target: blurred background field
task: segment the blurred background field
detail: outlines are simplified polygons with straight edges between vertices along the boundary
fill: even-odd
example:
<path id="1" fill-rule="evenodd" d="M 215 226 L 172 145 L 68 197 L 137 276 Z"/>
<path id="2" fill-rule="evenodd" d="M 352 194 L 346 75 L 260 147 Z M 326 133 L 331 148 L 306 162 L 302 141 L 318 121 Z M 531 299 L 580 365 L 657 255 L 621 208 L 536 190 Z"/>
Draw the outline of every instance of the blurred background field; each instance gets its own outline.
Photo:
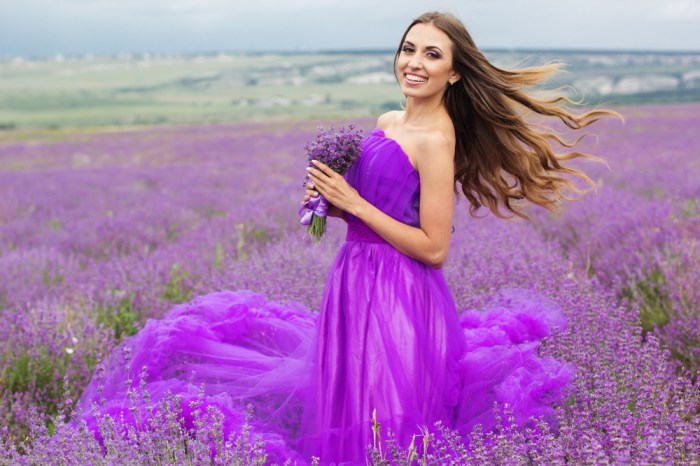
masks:
<path id="1" fill-rule="evenodd" d="M 355 122 L 368 133 L 381 112 L 402 107 L 402 97 L 392 75 L 393 43 L 408 21 L 424 7 L 424 2 L 297 2 L 153 1 L 127 0 L 27 2 L 0 5 L 0 346 L 0 464 L 47 464 L 96 447 L 94 438 L 61 429 L 62 402 L 79 398 L 103 355 L 178 304 L 217 289 L 250 289 L 282 302 L 296 301 L 315 311 L 319 306 L 326 272 L 346 233 L 342 220 L 330 219 L 328 236 L 314 248 L 297 218 L 305 161 L 303 148 L 319 124 Z M 568 66 L 547 84 L 588 105 L 617 109 L 627 120 L 597 122 L 578 148 L 602 156 L 608 165 L 574 162 L 595 180 L 599 192 L 569 204 L 559 216 L 533 209 L 534 222 L 471 218 L 464 200 L 457 205 L 452 248 L 444 272 L 460 311 L 481 307 L 500 287 L 530 287 L 546 293 L 565 308 L 570 326 L 542 347 L 542 352 L 573 363 L 579 368 L 565 405 L 557 409 L 560 432 L 500 433 L 489 461 L 509 465 L 526 450 L 540 459 L 530 464 L 700 464 L 700 89 L 700 3 L 685 0 L 612 2 L 606 0 L 519 2 L 452 2 L 494 63 L 507 68 L 561 61 Z M 168 442 L 147 447 L 122 443 L 111 452 L 83 458 L 83 464 L 120 464 L 127 453 L 166 459 L 168 445 L 188 440 L 167 436 Z"/>
<path id="2" fill-rule="evenodd" d="M 326 272 L 346 234 L 342 220 L 330 219 L 328 236 L 315 247 L 299 224 L 298 210 L 305 160 L 302 147 L 314 134 L 314 122 L 304 120 L 168 125 L 111 131 L 41 130 L 33 138 L 0 143 L 0 342 L 4 342 L 0 365 L 0 422 L 8 429 L 0 432 L 0 459 L 16 465 L 22 457 L 44 465 L 56 457 L 73 458 L 77 449 L 99 451 L 89 432 L 78 438 L 61 424 L 62 399 L 77 400 L 98 366 L 98 358 L 172 307 L 213 290 L 249 289 L 281 302 L 298 301 L 311 310 L 318 310 Z M 696 381 L 700 365 L 700 297 L 697 286 L 700 270 L 700 157 L 700 103 L 614 107 L 627 117 L 626 125 L 612 119 L 591 127 L 600 140 L 585 138 L 580 148 L 602 156 L 609 165 L 579 163 L 599 186 L 598 193 L 568 205 L 561 216 L 533 209 L 534 222 L 470 217 L 464 201 L 456 206 L 452 249 L 444 271 L 459 310 L 480 309 L 500 287 L 537 288 L 563 305 L 570 325 L 543 348 L 544 352 L 575 364 L 579 371 L 564 406 L 557 409 L 561 435 L 538 434 L 527 442 L 514 431 L 503 432 L 497 445 L 502 464 L 526 447 L 542 450 L 540 464 L 598 464 L 601 457 L 613 464 L 695 464 L 700 457 L 700 395 Z M 128 464 L 122 455 L 167 457 L 166 444 L 124 444 L 108 453 L 82 457 L 82 464 Z M 354 119 L 366 131 L 374 126 L 374 118 Z M 163 437 L 171 445 L 188 441 L 170 434 Z M 11 449 L 28 438 L 18 454 Z"/>
<path id="3" fill-rule="evenodd" d="M 139 54 L 63 56 L 59 55 L 41 58 L 6 58 L 0 62 L 0 139 L 20 138 L 23 130 L 138 126 L 164 124 L 353 118 L 375 116 L 385 111 L 400 108 L 403 99 L 392 75 L 393 50 L 366 52 L 280 53 Z M 566 63 L 567 69 L 548 84 L 548 88 L 570 86 L 566 91 L 571 98 L 593 105 L 600 104 L 672 103 L 700 101 L 700 52 L 637 52 L 510 50 L 491 50 L 486 53 L 496 64 L 505 67 L 540 64 L 554 60 Z"/>

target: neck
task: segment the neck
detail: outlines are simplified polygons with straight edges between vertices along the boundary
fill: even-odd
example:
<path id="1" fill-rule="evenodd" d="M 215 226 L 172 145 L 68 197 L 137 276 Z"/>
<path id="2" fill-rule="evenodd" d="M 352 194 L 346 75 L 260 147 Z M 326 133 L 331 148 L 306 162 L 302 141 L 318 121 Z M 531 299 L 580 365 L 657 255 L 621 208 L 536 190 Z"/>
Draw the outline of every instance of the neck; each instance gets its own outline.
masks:
<path id="1" fill-rule="evenodd" d="M 442 95 L 436 95 L 428 98 L 421 99 L 413 97 L 407 97 L 403 121 L 406 124 L 418 126 L 428 126 L 436 121 L 436 117 L 443 117 L 446 113 L 446 109 L 442 99 Z"/>

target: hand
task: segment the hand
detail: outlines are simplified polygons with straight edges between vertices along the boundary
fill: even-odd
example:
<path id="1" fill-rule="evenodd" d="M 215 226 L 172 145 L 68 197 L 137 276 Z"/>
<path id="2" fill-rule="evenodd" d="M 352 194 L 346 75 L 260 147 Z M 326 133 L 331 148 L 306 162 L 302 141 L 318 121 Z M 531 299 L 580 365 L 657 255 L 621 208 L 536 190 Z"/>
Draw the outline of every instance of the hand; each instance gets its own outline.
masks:
<path id="1" fill-rule="evenodd" d="M 307 168 L 311 181 L 316 189 L 328 202 L 341 210 L 352 213 L 362 200 L 357 191 L 340 175 L 321 162 L 313 159 L 314 168 Z"/>
<path id="2" fill-rule="evenodd" d="M 314 188 L 314 187 L 313 183 L 309 182 L 307 182 L 305 186 L 306 186 L 305 196 L 303 200 L 301 201 L 301 205 L 305 204 L 305 203 L 311 199 L 311 197 L 316 197 L 320 194 Z"/>

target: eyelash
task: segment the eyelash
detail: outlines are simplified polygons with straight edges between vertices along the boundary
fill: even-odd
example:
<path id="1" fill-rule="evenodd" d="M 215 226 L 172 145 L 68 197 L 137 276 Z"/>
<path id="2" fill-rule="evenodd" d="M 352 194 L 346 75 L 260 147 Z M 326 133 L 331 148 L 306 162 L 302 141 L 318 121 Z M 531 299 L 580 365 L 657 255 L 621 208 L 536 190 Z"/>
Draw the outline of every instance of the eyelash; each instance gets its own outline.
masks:
<path id="1" fill-rule="evenodd" d="M 440 54 L 436 52 L 432 51 L 428 51 L 428 56 L 431 58 L 436 59 L 440 58 Z M 414 51 L 412 47 L 408 46 L 403 46 L 402 48 L 402 52 L 409 53 L 413 52 Z"/>

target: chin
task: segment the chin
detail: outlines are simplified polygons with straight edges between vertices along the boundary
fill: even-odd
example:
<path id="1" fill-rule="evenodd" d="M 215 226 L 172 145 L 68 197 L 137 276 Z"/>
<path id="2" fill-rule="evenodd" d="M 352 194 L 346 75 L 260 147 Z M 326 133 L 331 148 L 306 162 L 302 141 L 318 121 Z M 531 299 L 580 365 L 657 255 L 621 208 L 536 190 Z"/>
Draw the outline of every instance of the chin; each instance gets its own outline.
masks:
<path id="1" fill-rule="evenodd" d="M 428 98 L 440 93 L 440 90 L 426 89 L 417 89 L 401 87 L 401 91 L 405 97 L 424 98 Z"/>

